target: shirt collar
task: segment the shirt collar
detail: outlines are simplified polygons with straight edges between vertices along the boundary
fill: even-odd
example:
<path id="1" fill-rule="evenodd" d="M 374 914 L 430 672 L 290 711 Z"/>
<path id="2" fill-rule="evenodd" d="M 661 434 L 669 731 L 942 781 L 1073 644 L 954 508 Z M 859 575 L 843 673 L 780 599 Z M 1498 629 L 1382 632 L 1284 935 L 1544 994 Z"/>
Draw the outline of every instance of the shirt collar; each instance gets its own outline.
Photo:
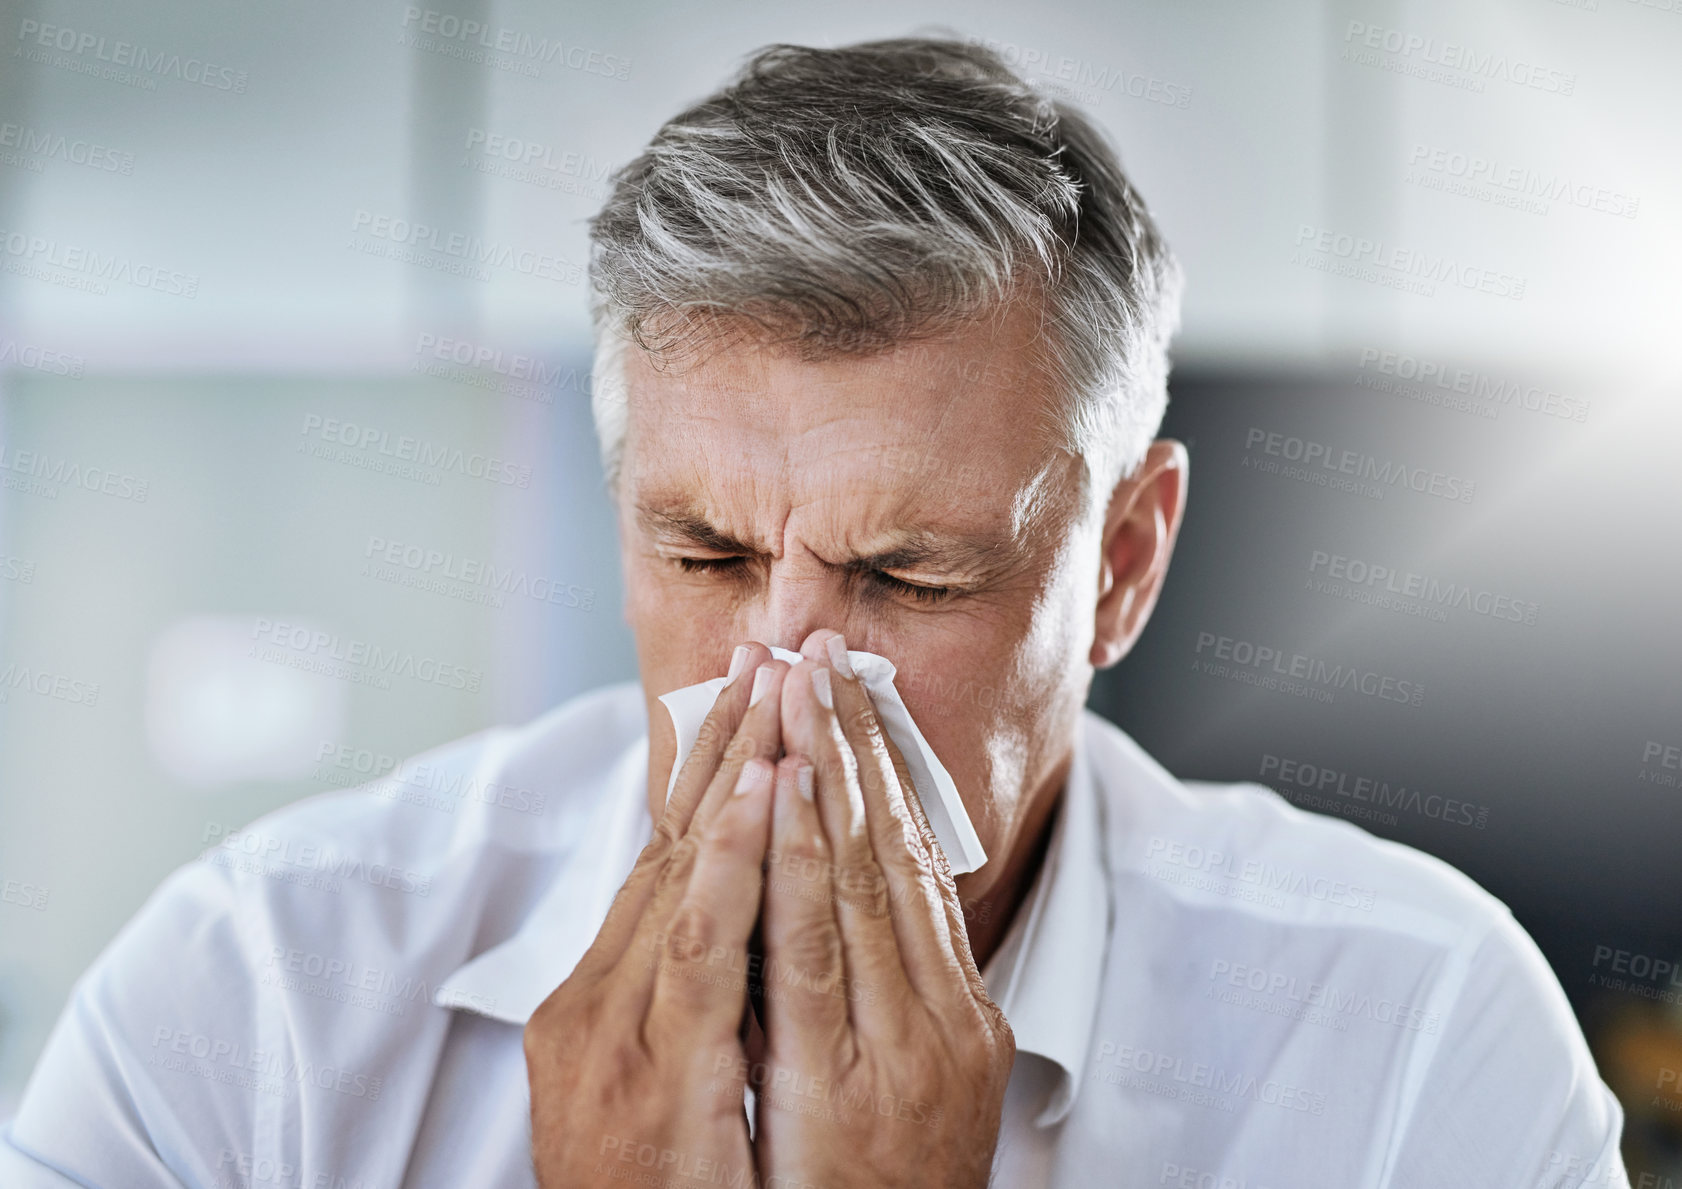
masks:
<path id="1" fill-rule="evenodd" d="M 998 950 L 992 956 L 982 974 L 989 993 L 1012 1027 L 1018 1054 L 1030 1053 L 1051 1061 L 1058 1067 L 1056 1085 L 1035 1123 L 1045 1127 L 1061 1122 L 1072 1108 L 1090 1048 L 1110 932 L 1111 900 L 1103 855 L 1102 807 L 1088 755 L 1088 711 L 1083 714 L 1063 799 L 1040 872 Z"/>
<path id="2" fill-rule="evenodd" d="M 596 936 L 612 902 L 650 836 L 652 824 L 647 807 L 646 782 L 649 742 L 646 732 L 629 746 L 604 779 L 602 794 L 580 836 L 581 841 L 511 937 L 471 959 L 438 985 L 433 999 L 439 1006 L 468 1009 L 522 1028 L 536 1009 L 572 972 Z"/>
<path id="3" fill-rule="evenodd" d="M 1042 1127 L 1059 1123 L 1073 1106 L 1094 1025 L 1110 923 L 1110 899 L 1102 852 L 1101 804 L 1089 761 L 1085 711 L 1059 813 L 1040 873 L 1000 946 L 982 974 L 989 993 L 1011 1024 L 1018 1054 L 1035 1054 L 1058 1066 L 1058 1083 L 1037 1121 Z M 523 1026 L 540 1003 L 570 974 L 595 937 L 651 829 L 646 799 L 647 734 L 626 750 L 606 779 L 603 794 L 582 837 L 600 841 L 570 857 L 511 938 L 469 960 L 438 986 L 434 1002 Z"/>

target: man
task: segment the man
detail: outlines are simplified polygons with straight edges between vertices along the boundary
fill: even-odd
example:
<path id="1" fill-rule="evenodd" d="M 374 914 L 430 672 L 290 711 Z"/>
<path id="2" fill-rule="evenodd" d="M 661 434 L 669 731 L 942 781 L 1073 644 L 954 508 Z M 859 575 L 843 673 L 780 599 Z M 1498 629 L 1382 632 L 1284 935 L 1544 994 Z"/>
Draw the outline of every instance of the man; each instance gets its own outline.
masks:
<path id="1" fill-rule="evenodd" d="M 1090 123 L 1025 86 L 982 49 L 904 39 L 829 50 L 769 48 L 730 87 L 669 122 L 625 172 L 593 227 L 598 430 L 617 513 L 641 680 L 577 698 L 523 729 L 491 731 L 423 757 L 369 790 L 311 798 L 252 825 L 238 848 L 270 862 L 189 865 L 170 879 L 82 980 L 37 1070 L 0 1159 L 8 1186 L 570 1186 L 575 1185 L 1392 1187 L 1622 1185 L 1619 1106 L 1599 1080 L 1556 981 L 1505 907 L 1443 864 L 1247 786 L 1190 789 L 1083 706 L 1093 671 L 1127 655 L 1154 607 L 1185 507 L 1186 453 L 1156 433 L 1179 275 L 1146 209 Z M 848 650 L 890 657 L 907 707 L 952 775 L 990 860 L 954 880 Z M 657 694 L 730 673 L 667 799 L 678 743 Z M 404 788 L 457 796 L 448 814 Z"/>

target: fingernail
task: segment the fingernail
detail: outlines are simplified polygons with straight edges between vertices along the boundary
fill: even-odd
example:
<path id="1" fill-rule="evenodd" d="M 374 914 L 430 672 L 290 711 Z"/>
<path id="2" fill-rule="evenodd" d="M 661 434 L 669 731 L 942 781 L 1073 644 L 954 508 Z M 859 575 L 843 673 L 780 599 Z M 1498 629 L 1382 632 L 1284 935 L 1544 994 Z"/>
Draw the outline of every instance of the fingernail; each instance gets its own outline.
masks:
<path id="1" fill-rule="evenodd" d="M 854 677 L 854 672 L 851 665 L 844 636 L 836 635 L 829 638 L 826 645 L 831 665 L 844 677 L 850 679 Z"/>
<path id="2" fill-rule="evenodd" d="M 798 790 L 803 799 L 809 802 L 814 800 L 814 770 L 810 764 L 801 764 L 797 769 L 797 784 Z"/>
<path id="3" fill-rule="evenodd" d="M 773 675 L 773 671 L 767 663 L 757 668 L 750 696 L 750 707 L 758 703 L 769 689 Z"/>
<path id="4" fill-rule="evenodd" d="M 827 669 L 816 667 L 809 671 L 809 679 L 813 690 L 820 703 L 826 708 L 832 708 L 833 704 L 829 673 Z"/>
<path id="5" fill-rule="evenodd" d="M 747 645 L 738 645 L 734 650 L 727 675 L 727 681 L 734 681 L 745 665 L 750 651 Z"/>
<path id="6" fill-rule="evenodd" d="M 743 768 L 734 787 L 734 795 L 744 795 L 757 786 L 765 782 L 766 766 L 760 762 L 749 761 Z"/>

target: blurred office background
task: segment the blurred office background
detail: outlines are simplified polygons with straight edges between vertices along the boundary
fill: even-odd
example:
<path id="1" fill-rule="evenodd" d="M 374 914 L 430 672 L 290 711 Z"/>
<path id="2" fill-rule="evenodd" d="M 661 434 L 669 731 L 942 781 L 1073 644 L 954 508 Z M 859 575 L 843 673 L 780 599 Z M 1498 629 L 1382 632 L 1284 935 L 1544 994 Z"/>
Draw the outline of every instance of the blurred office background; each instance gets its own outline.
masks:
<path id="1" fill-rule="evenodd" d="M 1681 1068 L 1682 873 L 1681 383 L 1676 326 L 1682 303 L 1682 0 L 1159 2 L 600 4 L 436 0 L 253 7 L 175 0 L 138 9 L 88 2 L 0 0 L 0 882 L 0 1118 L 9 1111 L 74 979 L 167 872 L 251 817 L 481 727 L 528 718 L 574 693 L 633 675 L 613 529 L 590 430 L 585 225 L 616 168 L 671 114 L 716 86 L 750 48 L 772 41 L 830 44 L 939 28 L 993 45 L 1038 86 L 1087 108 L 1106 126 L 1185 264 L 1189 282 L 1168 431 L 1190 444 L 1194 492 L 1179 558 L 1144 644 L 1096 686 L 1093 701 L 1184 777 L 1267 782 L 1295 801 L 1447 858 L 1507 901 L 1547 954 L 1628 1111 L 1631 1175 L 1678 1176 Z M 1351 453 L 1359 483 L 1324 464 Z"/>

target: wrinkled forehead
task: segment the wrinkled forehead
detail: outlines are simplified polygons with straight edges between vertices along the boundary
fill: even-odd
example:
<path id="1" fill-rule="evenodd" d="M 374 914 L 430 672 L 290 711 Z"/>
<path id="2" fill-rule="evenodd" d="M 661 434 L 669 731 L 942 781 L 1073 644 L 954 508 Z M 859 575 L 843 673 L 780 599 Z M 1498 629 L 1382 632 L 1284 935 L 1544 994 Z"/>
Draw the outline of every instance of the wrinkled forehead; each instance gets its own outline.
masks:
<path id="1" fill-rule="evenodd" d="M 741 340 L 673 360 L 657 360 L 635 350 L 625 352 L 623 376 L 628 412 L 625 469 L 631 495 L 701 490 L 721 480 L 783 490 L 794 502 L 845 493 L 908 504 L 1000 509 L 1006 516 L 1027 487 L 1042 504 L 1048 496 L 1047 472 L 1061 475 L 1070 459 L 1051 445 L 1052 386 L 1037 357 L 1029 328 L 996 321 L 866 354 L 805 358 L 789 348 Z"/>

